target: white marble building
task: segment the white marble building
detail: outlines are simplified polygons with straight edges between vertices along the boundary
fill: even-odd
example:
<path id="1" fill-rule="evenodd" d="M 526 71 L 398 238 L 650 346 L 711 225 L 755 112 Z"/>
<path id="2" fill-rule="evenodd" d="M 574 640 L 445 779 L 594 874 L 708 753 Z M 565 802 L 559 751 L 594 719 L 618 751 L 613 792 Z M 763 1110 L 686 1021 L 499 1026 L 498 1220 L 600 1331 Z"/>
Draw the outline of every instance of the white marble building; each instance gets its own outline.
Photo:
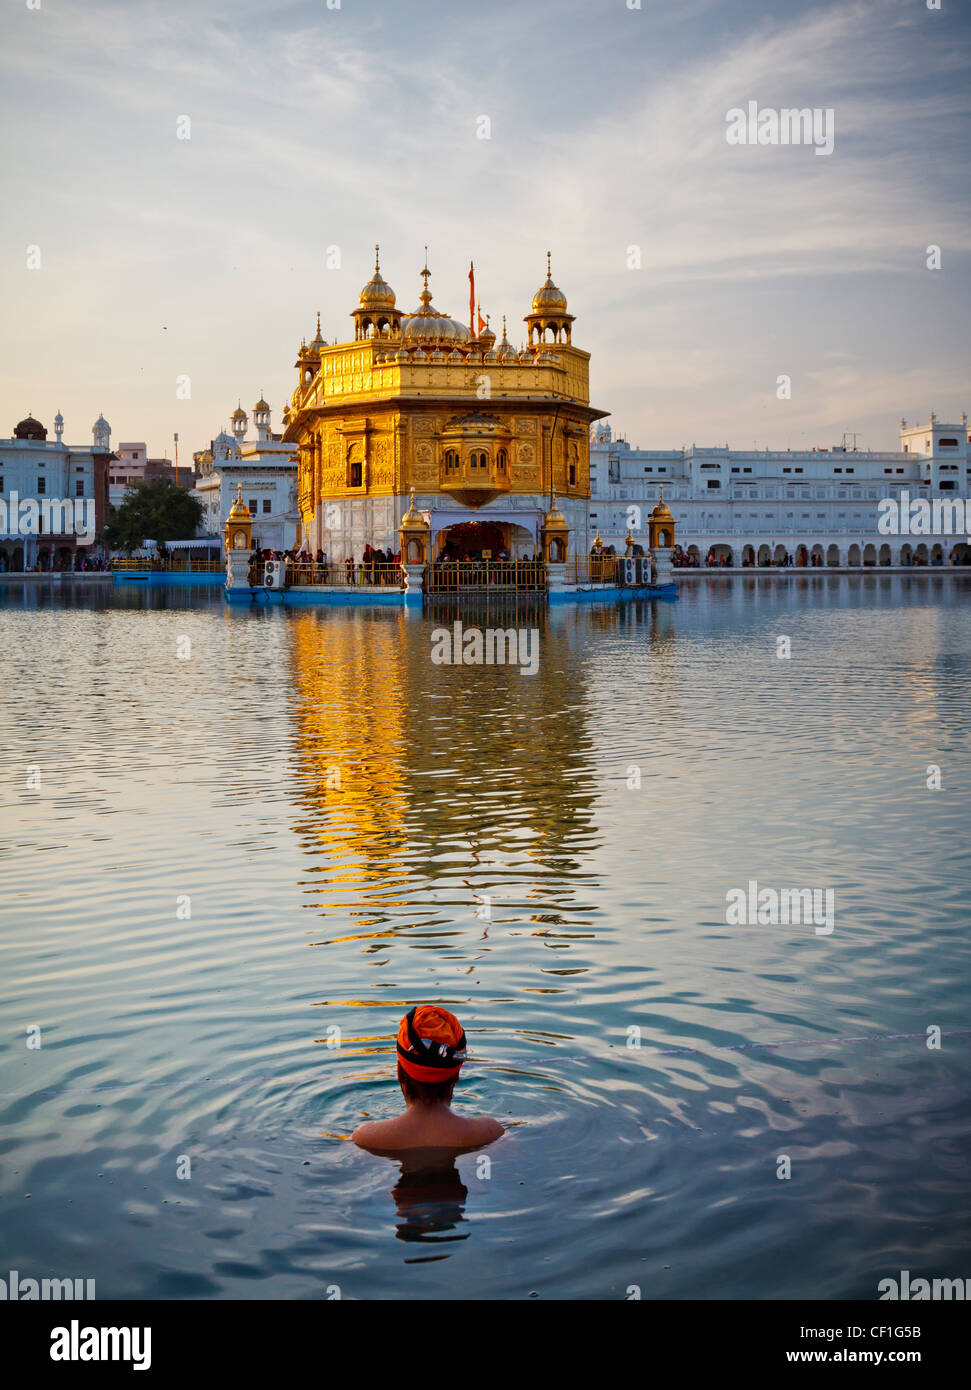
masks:
<path id="1" fill-rule="evenodd" d="M 81 555 L 93 555 L 98 547 L 83 531 L 58 529 L 26 534 L 12 526 L 9 511 L 16 501 L 36 500 L 39 505 L 57 498 L 73 504 L 83 503 L 82 513 L 90 512 L 95 535 L 99 534 L 108 512 L 108 468 L 113 456 L 110 449 L 110 425 L 100 414 L 92 427 L 92 444 L 70 445 L 64 442 L 64 420 L 59 411 L 53 419 L 54 439 L 48 439 L 46 427 L 30 414 L 16 425 L 12 437 L 0 439 L 0 497 L 5 505 L 0 510 L 0 569 L 7 571 L 31 570 L 39 563 L 44 569 L 71 567 Z"/>
<path id="2" fill-rule="evenodd" d="M 242 498 L 252 514 L 254 545 L 278 550 L 294 548 L 299 544 L 300 531 L 296 500 L 297 471 L 295 446 L 283 443 L 271 430 L 269 405 L 262 396 L 252 410 L 257 439 L 247 440 L 248 416 L 239 404 L 231 417 L 232 434 L 221 432 L 212 442 L 210 449 L 193 455 L 199 475 L 195 491 L 206 510 L 202 530 L 206 534 L 222 536 L 229 512 L 237 496 L 237 484 L 242 484 Z"/>
<path id="3" fill-rule="evenodd" d="M 942 423 L 932 413 L 925 425 L 900 421 L 900 450 L 886 453 L 840 446 L 802 451 L 733 450 L 728 447 L 644 451 L 613 435 L 605 422 L 594 428 L 591 446 L 591 493 L 588 528 L 622 553 L 629 526 L 635 538 L 646 531 L 647 517 L 661 490 L 676 520 L 678 543 L 705 563 L 709 551 L 735 565 L 777 563 L 787 553 L 794 564 L 844 566 L 971 563 L 966 535 L 886 535 L 878 532 L 879 502 L 908 492 L 910 499 L 971 497 L 971 450 L 966 413 L 958 424 Z"/>

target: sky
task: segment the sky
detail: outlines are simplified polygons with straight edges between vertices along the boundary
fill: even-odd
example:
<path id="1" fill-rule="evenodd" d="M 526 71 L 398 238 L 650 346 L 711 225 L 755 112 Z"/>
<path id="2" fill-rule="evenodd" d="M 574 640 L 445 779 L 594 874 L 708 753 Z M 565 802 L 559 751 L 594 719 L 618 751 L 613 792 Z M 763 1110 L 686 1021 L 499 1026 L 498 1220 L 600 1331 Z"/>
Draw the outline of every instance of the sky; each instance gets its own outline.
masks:
<path id="1" fill-rule="evenodd" d="M 954 420 L 970 406 L 968 355 L 971 18 L 957 0 L 753 4 L 748 0 L 474 0 L 315 0 L 311 3 L 195 0 L 19 0 L 3 6 L 0 28 L 0 436 L 30 411 L 49 427 L 60 408 L 67 442 L 85 445 L 99 411 L 112 425 L 112 442 L 146 440 L 151 455 L 171 455 L 176 430 L 182 462 L 227 426 L 231 410 L 267 395 L 276 429 L 296 380 L 295 353 L 319 312 L 326 341 L 353 338 L 352 311 L 381 244 L 381 267 L 404 311 L 417 307 L 426 243 L 435 307 L 467 319 L 470 259 L 483 312 L 518 345 L 550 249 L 554 276 L 575 316 L 573 343 L 591 353 L 591 397 L 617 432 L 641 448 L 830 446 L 855 431 L 860 447 L 895 448 L 899 417 Z M 832 109 L 836 144 L 828 156 L 805 144 L 730 145 L 727 112 L 757 107 Z M 928 269 L 928 246 L 940 247 L 940 269 Z M 791 378 L 791 398 L 778 396 L 781 375 Z"/>

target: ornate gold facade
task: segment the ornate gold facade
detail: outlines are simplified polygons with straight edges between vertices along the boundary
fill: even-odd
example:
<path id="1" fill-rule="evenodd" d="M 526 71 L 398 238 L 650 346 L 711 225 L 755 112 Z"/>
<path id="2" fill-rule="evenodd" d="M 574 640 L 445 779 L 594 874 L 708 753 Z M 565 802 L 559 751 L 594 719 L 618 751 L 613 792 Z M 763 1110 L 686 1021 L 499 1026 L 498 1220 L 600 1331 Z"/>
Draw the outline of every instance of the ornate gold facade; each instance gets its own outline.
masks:
<path id="1" fill-rule="evenodd" d="M 605 414 L 589 404 L 589 354 L 572 344 L 573 318 L 549 271 L 526 316 L 528 344 L 517 351 L 504 333 L 500 343 L 486 323 L 478 332 L 433 308 L 427 264 L 417 310 L 402 314 L 376 262 L 374 275 L 360 294 L 353 341 L 328 346 L 320 334 L 300 349 L 296 365 L 300 379 L 284 414 L 284 440 L 298 445 L 298 501 L 304 532 L 313 547 L 321 545 L 339 559 L 342 536 L 346 547 L 366 541 L 380 547 L 392 542 L 412 488 L 421 506 L 449 521 L 513 521 L 519 514 L 526 525 L 554 489 L 572 524 L 585 516 L 589 494 L 589 432 L 591 422 Z M 445 529 L 432 527 L 442 545 Z"/>

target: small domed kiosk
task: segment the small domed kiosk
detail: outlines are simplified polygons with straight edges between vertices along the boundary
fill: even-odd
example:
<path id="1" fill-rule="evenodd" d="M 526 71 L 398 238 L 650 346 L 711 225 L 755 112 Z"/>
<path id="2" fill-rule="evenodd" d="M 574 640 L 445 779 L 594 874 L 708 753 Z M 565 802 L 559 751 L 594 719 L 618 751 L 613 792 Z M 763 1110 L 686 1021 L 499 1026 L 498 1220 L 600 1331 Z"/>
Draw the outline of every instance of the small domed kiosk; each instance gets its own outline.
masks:
<path id="1" fill-rule="evenodd" d="M 404 579 L 406 603 L 421 602 L 421 587 L 428 555 L 430 532 L 429 524 L 417 509 L 415 503 L 415 491 L 411 489 L 409 510 L 403 516 L 399 527 L 401 571 Z"/>
<path id="2" fill-rule="evenodd" d="M 663 485 L 659 490 L 659 500 L 648 518 L 649 547 L 653 557 L 656 573 L 656 584 L 663 585 L 673 583 L 672 557 L 675 540 L 675 520 L 663 499 Z"/>
<path id="3" fill-rule="evenodd" d="M 237 497 L 230 511 L 225 524 L 224 537 L 226 564 L 226 580 L 227 598 L 233 602 L 233 592 L 245 591 L 248 598 L 250 589 L 250 563 L 252 556 L 252 517 L 241 496 L 242 484 L 238 483 Z"/>
<path id="4" fill-rule="evenodd" d="M 546 568 L 549 591 L 564 589 L 567 581 L 568 548 L 570 529 L 565 517 L 557 505 L 555 490 L 551 498 L 551 506 L 544 518 L 540 531 L 542 558 Z"/>
<path id="5" fill-rule="evenodd" d="M 546 513 L 541 528 L 541 544 L 544 563 L 549 564 L 566 563 L 568 551 L 569 527 L 565 517 L 557 505 L 555 490 L 552 495 L 550 510 Z"/>
<path id="6" fill-rule="evenodd" d="M 252 519 L 248 508 L 241 495 L 242 487 L 241 481 L 238 486 L 237 497 L 229 513 L 225 527 L 225 548 L 227 552 L 238 550 L 250 550 L 252 546 Z"/>

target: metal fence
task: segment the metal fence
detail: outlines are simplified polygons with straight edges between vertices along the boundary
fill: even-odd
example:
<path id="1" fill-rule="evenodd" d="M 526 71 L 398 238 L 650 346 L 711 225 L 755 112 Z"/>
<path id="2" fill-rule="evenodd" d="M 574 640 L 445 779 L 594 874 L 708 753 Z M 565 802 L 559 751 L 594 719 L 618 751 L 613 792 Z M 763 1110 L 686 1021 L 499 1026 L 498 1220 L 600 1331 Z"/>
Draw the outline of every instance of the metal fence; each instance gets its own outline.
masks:
<path id="1" fill-rule="evenodd" d="M 286 563 L 286 583 L 292 587 L 319 586 L 349 588 L 401 588 L 402 576 L 400 566 L 396 564 L 370 564 L 334 561 L 325 563 L 310 562 Z M 259 565 L 258 584 L 264 582 L 263 565 Z"/>
<path id="2" fill-rule="evenodd" d="M 430 594 L 442 594 L 478 591 L 501 592 L 545 591 L 547 584 L 545 567 L 541 561 L 530 560 L 498 561 L 471 560 L 467 561 L 438 561 L 425 568 L 425 593 Z"/>
<path id="3" fill-rule="evenodd" d="M 613 584 L 617 582 L 617 565 L 618 557 L 614 556 L 599 557 L 588 555 L 570 557 L 568 564 L 576 583 L 594 583 Z"/>

